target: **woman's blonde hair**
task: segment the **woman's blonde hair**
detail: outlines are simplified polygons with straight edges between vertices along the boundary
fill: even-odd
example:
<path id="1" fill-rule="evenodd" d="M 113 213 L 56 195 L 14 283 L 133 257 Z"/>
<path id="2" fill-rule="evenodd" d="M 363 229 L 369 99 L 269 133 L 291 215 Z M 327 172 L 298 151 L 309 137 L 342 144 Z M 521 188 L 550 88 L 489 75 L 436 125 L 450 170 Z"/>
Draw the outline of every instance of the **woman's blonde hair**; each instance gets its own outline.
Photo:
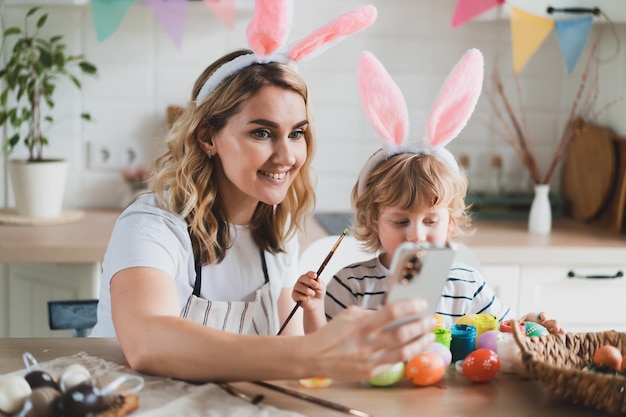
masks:
<path id="1" fill-rule="evenodd" d="M 467 179 L 464 173 L 453 169 L 440 159 L 433 155 L 420 153 L 402 153 L 391 157 L 378 164 L 366 179 L 366 191 L 358 195 L 358 180 L 352 191 L 352 203 L 355 213 L 352 234 L 363 243 L 364 248 L 374 251 L 382 249 L 378 234 L 378 220 L 381 209 L 385 207 L 399 207 L 404 210 L 419 209 L 425 207 L 447 207 L 452 221 L 452 227 L 449 234 L 450 239 L 469 232 L 470 220 L 465 199 L 467 191 Z"/>
<path id="2" fill-rule="evenodd" d="M 187 221 L 195 253 L 200 255 L 203 264 L 221 262 L 232 245 L 234 237 L 230 233 L 229 220 L 218 187 L 217 179 L 218 161 L 209 159 L 199 145 L 199 141 L 210 142 L 212 137 L 225 127 L 229 119 L 240 111 L 242 105 L 266 86 L 275 86 L 297 92 L 304 98 L 309 126 L 304 134 L 308 157 L 293 182 L 284 201 L 275 206 L 259 202 L 249 226 L 254 240 L 259 247 L 272 253 L 284 252 L 284 241 L 302 228 L 303 219 L 312 209 L 315 202 L 311 165 L 315 142 L 308 102 L 308 90 L 302 78 L 289 66 L 279 63 L 255 64 L 245 68 L 224 80 L 201 104 L 194 101 L 207 78 L 218 68 L 238 56 L 252 52 L 248 50 L 238 50 L 224 56 L 205 69 L 194 85 L 191 101 L 170 129 L 166 142 L 167 150 L 155 161 L 155 173 L 150 181 L 150 187 L 154 192 L 158 206 L 174 213 Z"/>

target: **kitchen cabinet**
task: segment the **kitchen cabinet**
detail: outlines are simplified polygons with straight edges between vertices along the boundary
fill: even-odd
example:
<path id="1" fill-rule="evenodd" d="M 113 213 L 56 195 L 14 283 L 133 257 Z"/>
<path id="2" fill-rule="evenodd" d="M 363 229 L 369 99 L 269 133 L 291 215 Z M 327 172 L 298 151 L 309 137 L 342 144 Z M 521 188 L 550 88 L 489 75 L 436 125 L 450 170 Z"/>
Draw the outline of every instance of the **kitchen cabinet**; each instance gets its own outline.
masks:
<path id="1" fill-rule="evenodd" d="M 51 300 L 98 298 L 101 264 L 112 229 L 119 212 L 88 210 L 84 218 L 77 222 L 57 225 L 27 226 L 0 225 L 0 337 L 71 337 L 71 331 L 53 331 L 48 330 L 47 302 Z"/>
<path id="2" fill-rule="evenodd" d="M 531 235 L 526 231 L 526 221 L 504 221 L 484 220 L 478 223 L 475 235 L 467 239 L 466 243 L 475 253 L 480 261 L 485 279 L 498 295 L 520 315 L 535 311 L 544 311 L 551 317 L 558 319 L 567 332 L 615 330 L 626 332 L 626 305 L 623 301 L 626 288 L 626 236 L 603 231 L 572 220 L 557 220 L 550 235 L 546 236 Z"/>

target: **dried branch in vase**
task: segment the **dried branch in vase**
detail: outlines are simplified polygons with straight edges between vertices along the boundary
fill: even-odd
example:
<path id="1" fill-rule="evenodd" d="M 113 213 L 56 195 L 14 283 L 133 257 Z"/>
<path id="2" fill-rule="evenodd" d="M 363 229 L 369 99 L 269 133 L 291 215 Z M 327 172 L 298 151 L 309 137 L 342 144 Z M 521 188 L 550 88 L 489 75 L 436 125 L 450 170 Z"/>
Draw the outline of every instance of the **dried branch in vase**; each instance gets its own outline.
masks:
<path id="1" fill-rule="evenodd" d="M 591 46 L 577 92 L 574 99 L 560 139 L 545 176 L 541 175 L 529 130 L 526 123 L 526 115 L 523 103 L 519 81 L 515 75 L 516 94 L 519 104 L 519 109 L 516 113 L 504 88 L 499 71 L 494 69 L 491 88 L 485 90 L 487 98 L 499 124 L 494 130 L 513 148 L 524 166 L 528 171 L 534 184 L 549 184 L 553 178 L 556 168 L 566 155 L 570 145 L 575 137 L 576 126 L 580 126 L 581 120 L 597 117 L 599 113 L 605 110 L 621 99 L 613 100 L 598 111 L 594 111 L 598 96 L 599 74 L 596 55 L 599 41 L 599 37 Z"/>

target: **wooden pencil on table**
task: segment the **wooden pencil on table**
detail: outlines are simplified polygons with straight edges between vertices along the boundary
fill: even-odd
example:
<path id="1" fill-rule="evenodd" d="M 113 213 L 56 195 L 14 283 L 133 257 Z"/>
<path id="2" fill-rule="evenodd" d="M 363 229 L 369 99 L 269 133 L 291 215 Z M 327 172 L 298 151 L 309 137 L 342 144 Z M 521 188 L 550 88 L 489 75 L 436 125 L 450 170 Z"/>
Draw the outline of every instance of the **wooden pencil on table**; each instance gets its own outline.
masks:
<path id="1" fill-rule="evenodd" d="M 334 254 L 339 245 L 348 232 L 347 227 L 340 236 L 318 269 L 316 275 L 316 281 Z M 282 334 L 286 326 L 289 322 L 299 307 L 300 307 L 301 303 L 302 302 L 298 301 L 282 325 L 279 330 L 277 334 L 278 335 Z"/>

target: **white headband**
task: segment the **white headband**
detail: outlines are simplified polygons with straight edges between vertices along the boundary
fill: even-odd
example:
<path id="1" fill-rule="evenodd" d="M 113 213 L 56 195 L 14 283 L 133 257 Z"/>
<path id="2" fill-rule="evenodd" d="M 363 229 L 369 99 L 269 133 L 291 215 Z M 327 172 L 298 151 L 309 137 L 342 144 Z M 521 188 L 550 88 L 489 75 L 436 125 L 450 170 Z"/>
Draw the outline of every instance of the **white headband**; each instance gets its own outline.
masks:
<path id="1" fill-rule="evenodd" d="M 345 13 L 338 18 L 321 27 L 289 48 L 285 54 L 277 51 L 283 46 L 291 28 L 292 10 L 292 0 L 256 0 L 253 18 L 247 28 L 247 36 L 249 44 L 254 53 L 241 55 L 224 64 L 211 74 L 201 88 L 196 98 L 196 105 L 200 104 L 227 78 L 247 67 L 256 64 L 265 64 L 273 62 L 288 64 L 295 68 L 297 62 L 311 56 L 317 55 L 344 38 L 370 26 L 376 20 L 377 12 L 375 6 L 362 6 Z"/>

